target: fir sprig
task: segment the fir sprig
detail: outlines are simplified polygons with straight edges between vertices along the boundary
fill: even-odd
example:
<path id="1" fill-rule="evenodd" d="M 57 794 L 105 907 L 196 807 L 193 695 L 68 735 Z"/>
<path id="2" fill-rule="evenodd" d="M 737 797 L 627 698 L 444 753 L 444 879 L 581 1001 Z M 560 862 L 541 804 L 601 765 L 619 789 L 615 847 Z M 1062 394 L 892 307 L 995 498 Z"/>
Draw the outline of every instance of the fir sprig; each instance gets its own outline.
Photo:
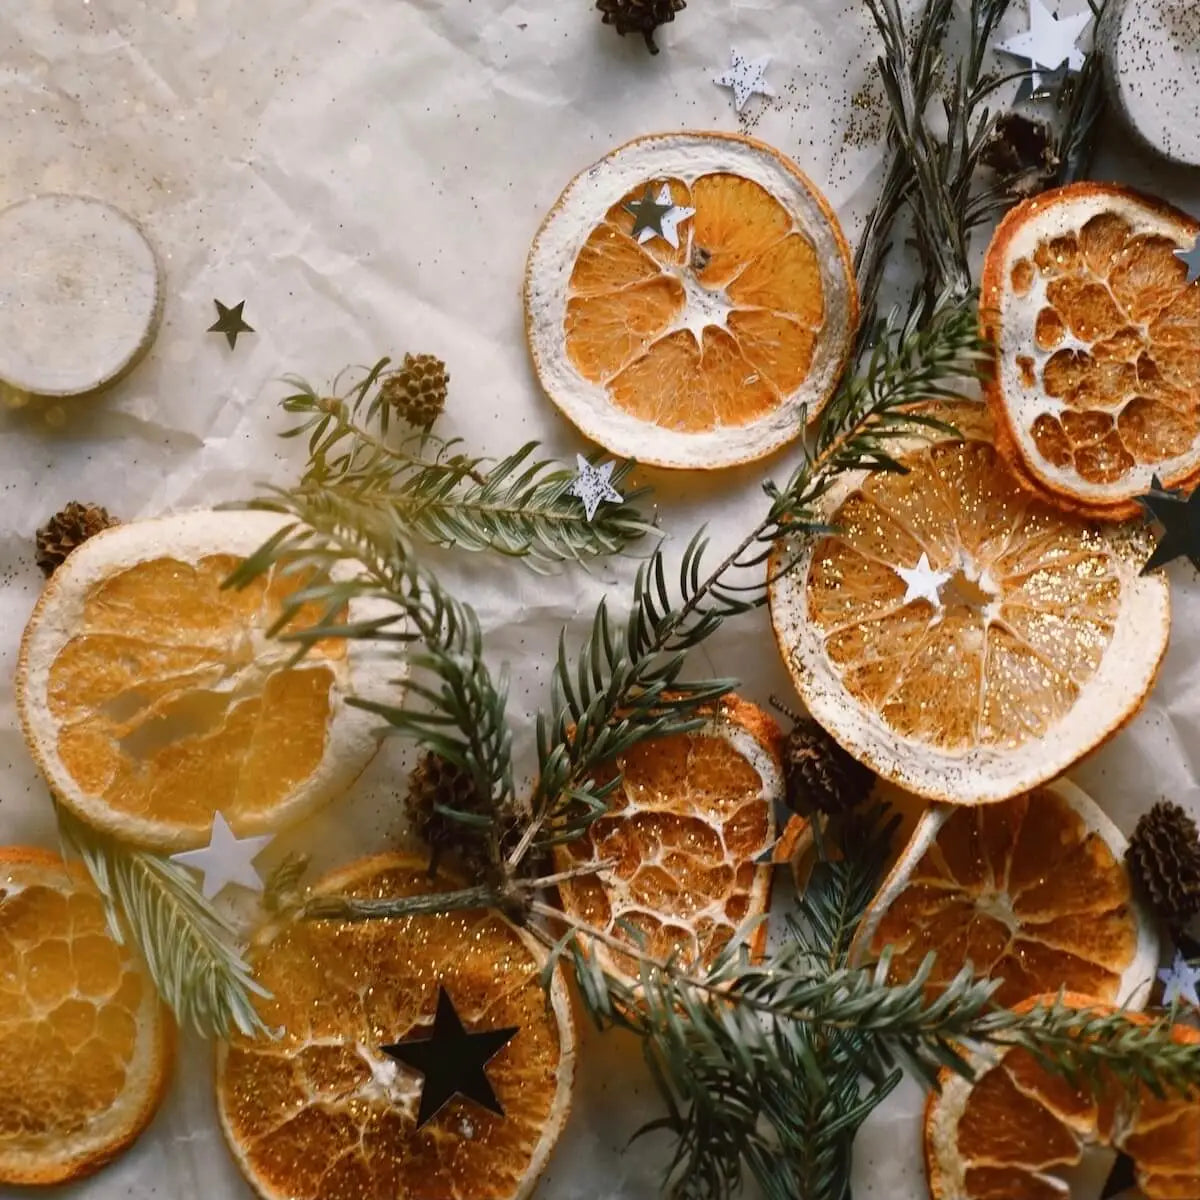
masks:
<path id="1" fill-rule="evenodd" d="M 166 858 L 125 845 L 95 831 L 60 807 L 58 813 L 60 833 L 66 846 L 79 855 L 105 901 L 110 933 L 120 942 L 131 935 L 163 1000 L 172 1008 L 180 1025 L 190 1025 L 204 1036 L 227 1037 L 236 1030 L 250 1037 L 267 1031 L 254 1004 L 254 997 L 269 998 L 270 994 L 256 982 L 240 951 L 237 934 L 197 889 L 185 871 Z"/>
<path id="2" fill-rule="evenodd" d="M 530 441 L 499 461 L 465 454 L 461 442 L 406 429 L 394 419 L 376 384 L 390 360 L 384 358 L 347 388 L 345 396 L 325 396 L 297 376 L 284 379 L 295 390 L 282 401 L 283 410 L 299 418 L 282 436 L 308 439 L 309 462 L 298 488 L 271 489 L 251 506 L 272 511 L 286 510 L 289 497 L 338 495 L 344 513 L 366 524 L 391 523 L 402 535 L 438 546 L 468 551 L 490 551 L 522 560 L 539 572 L 565 561 L 581 562 L 624 550 L 655 528 L 637 505 L 648 489 L 632 489 L 621 504 L 605 504 L 591 521 L 569 489 L 575 475 L 573 469 L 538 456 L 538 444 Z M 634 466 L 626 461 L 616 466 L 611 482 L 620 487 Z"/>

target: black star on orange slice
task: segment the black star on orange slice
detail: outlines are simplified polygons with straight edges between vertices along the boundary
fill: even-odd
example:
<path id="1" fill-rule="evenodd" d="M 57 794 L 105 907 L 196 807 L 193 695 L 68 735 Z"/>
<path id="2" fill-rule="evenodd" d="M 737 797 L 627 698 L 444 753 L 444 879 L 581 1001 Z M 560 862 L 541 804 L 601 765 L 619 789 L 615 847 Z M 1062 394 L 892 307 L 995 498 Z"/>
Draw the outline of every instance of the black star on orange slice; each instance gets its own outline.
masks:
<path id="1" fill-rule="evenodd" d="M 444 988 L 439 987 L 437 1008 L 431 1037 L 381 1047 L 382 1052 L 421 1073 L 424 1077 L 417 1123 L 418 1128 L 425 1126 L 456 1094 L 470 1099 L 502 1117 L 504 1113 L 483 1067 L 519 1032 L 518 1026 L 478 1032 L 466 1031 L 450 997 Z"/>
<path id="2" fill-rule="evenodd" d="M 1196 568 L 1200 570 L 1200 487 L 1187 496 L 1177 490 L 1165 490 L 1156 475 L 1152 479 L 1151 492 L 1136 499 L 1146 511 L 1148 520 L 1154 520 L 1162 527 L 1163 533 L 1151 557 L 1142 570 L 1145 574 L 1180 557 L 1187 557 Z"/>
<path id="3" fill-rule="evenodd" d="M 669 201 L 664 203 L 655 199 L 653 184 L 647 184 L 642 200 L 624 206 L 625 210 L 634 217 L 634 225 L 630 235 L 637 241 L 642 232 L 648 230 L 655 236 L 664 237 L 663 220 L 675 205 Z"/>
<path id="4" fill-rule="evenodd" d="M 206 331 L 221 333 L 226 336 L 231 350 L 236 348 L 238 334 L 254 332 L 253 328 L 243 320 L 244 300 L 231 308 L 224 305 L 219 300 L 214 300 L 218 315 L 218 320 Z"/>

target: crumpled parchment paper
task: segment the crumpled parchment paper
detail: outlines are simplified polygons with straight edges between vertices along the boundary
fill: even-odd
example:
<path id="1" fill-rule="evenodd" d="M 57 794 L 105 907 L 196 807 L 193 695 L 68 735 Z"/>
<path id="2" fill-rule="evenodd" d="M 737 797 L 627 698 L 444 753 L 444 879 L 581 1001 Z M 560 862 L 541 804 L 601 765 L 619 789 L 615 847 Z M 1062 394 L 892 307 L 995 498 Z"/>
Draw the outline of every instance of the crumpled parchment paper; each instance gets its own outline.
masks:
<path id="1" fill-rule="evenodd" d="M 344 366 L 406 351 L 436 353 L 449 363 L 453 384 L 444 430 L 497 457 L 532 437 L 569 459 L 582 444 L 539 391 L 526 358 L 521 293 L 525 256 L 542 216 L 574 174 L 628 138 L 672 128 L 748 130 L 791 155 L 829 196 L 853 242 L 879 185 L 885 114 L 872 71 L 876 35 L 860 0 L 696 0 L 659 34 L 660 56 L 602 26 L 589 0 L 268 0 L 159 0 L 29 0 L 0 12 L 0 204 L 43 191 L 80 191 L 114 202 L 142 222 L 161 257 L 167 303 L 155 348 L 128 379 L 100 399 L 0 413 L 0 841 L 56 844 L 50 804 L 17 731 L 10 686 L 20 634 L 42 583 L 31 553 L 34 528 L 71 498 L 101 502 L 124 519 L 251 496 L 258 482 L 294 478 L 303 447 L 280 441 L 279 376 L 293 371 L 323 384 Z M 517 563 L 443 557 L 447 582 L 478 608 L 492 661 L 512 666 L 511 716 L 527 762 L 534 714 L 544 702 L 559 627 L 581 636 L 601 595 L 621 606 L 637 564 L 626 558 L 540 580 Z M 627 1146 L 630 1134 L 660 1111 L 633 1041 L 584 1029 L 573 1117 L 537 1194 L 553 1200 L 611 1200 L 654 1196 L 669 1147 L 660 1134 Z M 1141 717 L 1072 775 L 1125 827 L 1161 795 L 1200 809 L 1193 754 L 1200 752 L 1200 589 L 1189 567 L 1173 567 L 1174 641 L 1160 683 Z M 185 1039 L 168 1102 L 135 1147 L 92 1180 L 54 1193 L 67 1198 L 250 1197 L 225 1149 L 214 1118 L 211 1047 Z M 785 477 L 795 456 L 710 476 L 641 470 L 677 553 L 700 522 L 710 524 L 714 561 L 762 512 L 761 480 Z M 386 845 L 403 831 L 399 805 L 408 758 L 389 746 L 347 802 L 271 847 L 275 860 L 293 846 L 317 851 L 315 870 Z M 856 1200 L 919 1200 L 925 1193 L 920 1163 L 919 1090 L 906 1085 L 872 1120 L 857 1149 Z M 733 622 L 699 652 L 698 669 L 740 676 L 750 698 L 790 693 L 764 614 Z M 1119 133 L 1103 173 L 1200 204 L 1200 181 L 1149 159 L 1133 159 Z M 774 101 L 752 100 L 740 122 L 726 90 L 713 85 L 734 47 L 751 56 L 770 54 Z M 254 329 L 231 354 L 223 337 L 207 334 L 215 299 L 245 305 Z"/>

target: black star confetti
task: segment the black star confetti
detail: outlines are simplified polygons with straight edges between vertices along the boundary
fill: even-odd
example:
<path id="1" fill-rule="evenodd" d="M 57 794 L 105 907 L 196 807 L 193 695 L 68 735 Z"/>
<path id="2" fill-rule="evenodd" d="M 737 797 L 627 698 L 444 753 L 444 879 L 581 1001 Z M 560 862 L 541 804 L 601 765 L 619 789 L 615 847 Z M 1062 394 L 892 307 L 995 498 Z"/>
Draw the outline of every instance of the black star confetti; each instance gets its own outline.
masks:
<path id="1" fill-rule="evenodd" d="M 218 320 L 206 331 L 225 334 L 231 350 L 236 348 L 237 337 L 243 333 L 256 332 L 243 320 L 244 300 L 231 308 L 227 307 L 218 300 L 214 300 L 218 315 Z"/>
<path id="2" fill-rule="evenodd" d="M 1015 98 L 1017 103 L 1027 100 L 1059 100 L 1074 74 L 1069 59 L 1065 59 L 1055 68 L 1028 75 L 1020 84 Z"/>
<path id="3" fill-rule="evenodd" d="M 634 225 L 630 235 L 637 240 L 643 231 L 648 231 L 655 236 L 665 237 L 663 226 L 663 220 L 672 210 L 674 206 L 669 200 L 665 203 L 655 197 L 653 186 L 648 184 L 641 200 L 625 206 L 626 211 L 634 216 Z"/>
<path id="4" fill-rule="evenodd" d="M 1106 1200 L 1136 1187 L 1136 1177 L 1134 1160 L 1124 1153 L 1118 1153 L 1117 1159 L 1101 1194 L 1101 1200 Z"/>
<path id="5" fill-rule="evenodd" d="M 472 1100 L 500 1116 L 505 1115 L 484 1070 L 485 1065 L 520 1031 L 515 1027 L 471 1033 L 466 1031 L 447 991 L 439 986 L 437 1008 L 431 1037 L 381 1047 L 382 1052 L 421 1073 L 424 1077 L 417 1123 L 418 1129 L 428 1123 L 456 1094 Z"/>
<path id="6" fill-rule="evenodd" d="M 1138 502 L 1146 511 L 1148 520 L 1152 519 L 1162 526 L 1164 532 L 1151 557 L 1141 571 L 1145 574 L 1180 557 L 1186 557 L 1200 571 L 1200 487 L 1187 496 L 1177 490 L 1164 490 L 1158 476 L 1153 476 L 1150 494 L 1137 497 Z"/>

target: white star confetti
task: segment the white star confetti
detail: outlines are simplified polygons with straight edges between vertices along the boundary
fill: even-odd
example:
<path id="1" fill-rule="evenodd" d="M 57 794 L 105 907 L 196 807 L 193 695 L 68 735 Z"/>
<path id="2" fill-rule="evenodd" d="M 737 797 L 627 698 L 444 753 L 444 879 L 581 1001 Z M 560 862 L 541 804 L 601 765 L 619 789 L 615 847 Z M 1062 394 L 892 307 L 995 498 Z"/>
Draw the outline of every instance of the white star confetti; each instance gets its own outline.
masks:
<path id="1" fill-rule="evenodd" d="M 1200 278 L 1200 238 L 1197 238 L 1190 250 L 1178 249 L 1174 252 L 1176 257 L 1188 267 L 1187 283 L 1190 284 Z"/>
<path id="2" fill-rule="evenodd" d="M 769 55 L 753 60 L 748 60 L 734 48 L 731 52 L 731 67 L 713 80 L 716 85 L 732 88 L 735 110 L 740 114 L 751 97 L 757 94 L 773 98 L 775 92 L 765 81 L 765 72 L 771 60 Z"/>
<path id="3" fill-rule="evenodd" d="M 669 184 L 662 184 L 656 199 L 657 204 L 671 206 L 659 217 L 659 231 L 649 227 L 641 229 L 637 238 L 640 245 L 660 235 L 675 249 L 679 249 L 679 237 L 678 226 L 687 219 L 695 215 L 695 208 L 674 205 Z"/>
<path id="4" fill-rule="evenodd" d="M 253 861 L 273 839 L 273 834 L 238 839 L 221 813 L 217 812 L 214 817 L 208 846 L 171 855 L 171 860 L 201 872 L 203 876 L 202 892 L 206 899 L 212 899 L 231 882 L 258 892 L 263 891 L 263 881 L 253 866 Z"/>
<path id="5" fill-rule="evenodd" d="M 1197 988 L 1200 983 L 1200 969 L 1189 964 L 1181 952 L 1177 951 L 1171 967 L 1158 971 L 1158 978 L 1164 985 L 1163 1005 L 1170 1007 L 1181 1000 L 1194 1007 L 1200 1008 L 1200 995 Z"/>
<path id="6" fill-rule="evenodd" d="M 1054 16 L 1041 0 L 1029 0 L 1029 30 L 997 45 L 997 49 L 1014 57 L 1027 59 L 1035 70 L 1033 81 L 1034 91 L 1040 87 L 1043 74 L 1035 68 L 1043 68 L 1048 72 L 1053 72 L 1065 63 L 1070 71 L 1080 71 L 1084 65 L 1085 55 L 1075 44 L 1093 18 L 1087 11 L 1071 17 L 1059 18 Z"/>
<path id="7" fill-rule="evenodd" d="M 916 568 L 893 567 L 906 585 L 905 604 L 924 597 L 937 607 L 941 607 L 940 589 L 951 578 L 951 573 L 933 570 L 926 553 L 922 552 Z"/>
<path id="8" fill-rule="evenodd" d="M 568 489 L 569 493 L 582 501 L 588 522 L 592 521 L 600 504 L 605 501 L 622 502 L 624 497 L 611 485 L 611 477 L 615 465 L 612 461 L 594 467 L 583 455 L 577 455 L 578 474 Z"/>

